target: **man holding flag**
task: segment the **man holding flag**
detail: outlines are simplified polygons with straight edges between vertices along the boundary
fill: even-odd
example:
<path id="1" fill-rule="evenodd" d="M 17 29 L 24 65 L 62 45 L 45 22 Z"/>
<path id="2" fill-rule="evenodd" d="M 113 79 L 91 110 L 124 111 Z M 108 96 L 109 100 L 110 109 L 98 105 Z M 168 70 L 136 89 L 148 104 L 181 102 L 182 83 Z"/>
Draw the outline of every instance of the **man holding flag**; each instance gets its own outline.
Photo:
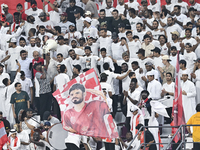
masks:
<path id="1" fill-rule="evenodd" d="M 6 132 L 3 121 L 1 119 L 0 122 L 0 150 L 2 149 L 4 145 L 7 141 L 8 140 Z"/>

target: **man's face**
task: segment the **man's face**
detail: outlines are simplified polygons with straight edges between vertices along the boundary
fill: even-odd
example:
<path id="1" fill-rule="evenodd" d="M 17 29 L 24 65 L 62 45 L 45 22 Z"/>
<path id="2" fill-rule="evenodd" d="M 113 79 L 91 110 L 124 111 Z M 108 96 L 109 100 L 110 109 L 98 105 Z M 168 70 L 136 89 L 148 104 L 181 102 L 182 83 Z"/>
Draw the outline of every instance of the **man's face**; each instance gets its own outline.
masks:
<path id="1" fill-rule="evenodd" d="M 169 4 L 171 3 L 171 0 L 166 0 L 166 3 Z"/>
<path id="2" fill-rule="evenodd" d="M 177 50 L 173 49 L 171 51 L 172 56 L 176 56 L 177 52 Z"/>
<path id="3" fill-rule="evenodd" d="M 128 70 L 128 66 L 124 64 L 124 65 L 121 66 L 121 68 L 123 72 L 127 72 Z"/>
<path id="4" fill-rule="evenodd" d="M 118 17 L 118 13 L 116 11 L 112 13 L 114 19 L 117 19 Z"/>
<path id="5" fill-rule="evenodd" d="M 3 119 L 3 115 L 1 113 L 0 115 L 0 121 L 4 120 Z"/>
<path id="6" fill-rule="evenodd" d="M 21 84 L 18 84 L 16 88 L 17 91 L 21 91 L 22 87 L 21 88 Z"/>
<path id="7" fill-rule="evenodd" d="M 35 45 L 35 39 L 31 39 L 30 41 L 31 47 L 34 47 Z"/>
<path id="8" fill-rule="evenodd" d="M 17 9 L 16 7 L 17 12 L 20 12 L 23 8 L 21 6 L 17 6 Z"/>
<path id="9" fill-rule="evenodd" d="M 65 44 L 64 43 L 64 39 L 60 39 L 59 41 L 58 39 L 58 44 L 61 45 Z"/>
<path id="10" fill-rule="evenodd" d="M 186 32 L 185 30 L 185 34 L 187 38 L 190 38 L 191 37 L 191 33 L 188 29 Z"/>
<path id="11" fill-rule="evenodd" d="M 17 134 L 15 133 L 14 133 L 10 136 L 14 139 L 15 139 Z"/>
<path id="12" fill-rule="evenodd" d="M 133 38 L 133 36 L 130 32 L 129 35 L 128 33 L 126 37 L 129 39 L 127 40 L 131 41 Z"/>
<path id="13" fill-rule="evenodd" d="M 69 53 L 69 56 L 74 60 L 76 57 L 76 53 L 73 51 Z"/>
<path id="14" fill-rule="evenodd" d="M 80 89 L 76 89 L 70 92 L 70 97 L 73 103 L 75 104 L 79 104 L 83 102 L 84 98 L 84 94 Z"/>
<path id="15" fill-rule="evenodd" d="M 179 11 L 178 7 L 174 7 L 174 11 L 175 15 L 179 15 L 180 13 L 180 9 Z"/>
<path id="16" fill-rule="evenodd" d="M 118 2 L 121 6 L 122 5 L 124 4 L 124 0 L 118 0 Z"/>
<path id="17" fill-rule="evenodd" d="M 114 39 L 112 39 L 114 43 L 118 43 L 118 38 Z"/>
<path id="18" fill-rule="evenodd" d="M 195 0 L 189 0 L 190 5 L 191 4 L 194 4 L 195 2 Z"/>
<path id="19" fill-rule="evenodd" d="M 165 66 L 167 64 L 167 60 L 163 59 L 162 58 L 162 62 Z"/>
<path id="20" fill-rule="evenodd" d="M 79 18 L 80 17 L 80 13 L 76 13 L 74 14 L 75 18 Z"/>
<path id="21" fill-rule="evenodd" d="M 199 27 L 196 28 L 197 35 L 199 35 L 200 33 Z"/>
<path id="22" fill-rule="evenodd" d="M 147 76 L 147 77 L 150 82 L 154 79 L 154 76 L 150 75 Z"/>
<path id="23" fill-rule="evenodd" d="M 141 32 L 142 30 L 142 28 L 140 24 L 139 24 L 137 25 L 136 26 L 137 32 Z"/>
<path id="24" fill-rule="evenodd" d="M 39 133 L 37 132 L 36 131 L 33 135 L 33 140 L 35 141 L 39 141 L 40 137 Z"/>
<path id="25" fill-rule="evenodd" d="M 77 43 L 74 39 L 72 42 L 71 40 L 71 44 L 72 48 L 76 48 Z"/>
<path id="26" fill-rule="evenodd" d="M 93 39 L 88 39 L 88 45 L 92 45 L 93 41 Z"/>
<path id="27" fill-rule="evenodd" d="M 158 24 L 155 20 L 153 23 L 153 29 L 157 29 L 158 28 Z"/>
<path id="28" fill-rule="evenodd" d="M 112 0 L 107 0 L 107 2 L 106 3 L 108 8 L 111 8 L 112 6 Z"/>
<path id="29" fill-rule="evenodd" d="M 76 74 L 78 74 L 78 69 L 74 67 L 73 69 L 73 73 Z"/>
<path id="30" fill-rule="evenodd" d="M 27 55 L 27 53 L 23 53 L 19 56 L 21 56 L 22 60 L 26 59 Z"/>
<path id="31" fill-rule="evenodd" d="M 170 74 L 166 74 L 166 80 L 168 81 L 172 81 L 172 78 Z"/>
<path id="32" fill-rule="evenodd" d="M 159 39 L 159 41 L 162 45 L 163 44 L 165 43 L 165 39 L 162 35 Z"/>
<path id="33" fill-rule="evenodd" d="M 145 38 L 144 41 L 147 46 L 150 42 L 151 41 L 150 38 Z"/>
<path id="34" fill-rule="evenodd" d="M 69 28 L 70 32 L 74 32 L 75 30 L 75 26 L 70 25 Z"/>
<path id="35" fill-rule="evenodd" d="M 102 37 L 106 37 L 107 35 L 105 31 L 103 29 L 102 31 L 101 29 L 100 34 Z"/>
<path id="36" fill-rule="evenodd" d="M 118 29 L 119 32 L 122 32 L 123 30 L 122 26 L 121 28 L 120 26 Z"/>
<path id="37" fill-rule="evenodd" d="M 168 18 L 167 21 L 168 26 L 172 26 L 173 24 L 172 18 Z"/>
<path id="38" fill-rule="evenodd" d="M 186 74 L 182 74 L 182 79 L 184 82 L 188 80 L 188 75 Z"/>
<path id="39" fill-rule="evenodd" d="M 180 65 L 180 69 L 181 69 L 185 66 L 181 63 L 178 65 Z"/>
<path id="40" fill-rule="evenodd" d="M 131 82 L 129 86 L 131 90 L 135 90 L 136 86 L 136 83 L 135 82 Z"/>
<path id="41" fill-rule="evenodd" d="M 145 92 L 144 91 L 141 95 L 142 99 L 145 100 L 148 96 L 149 95 Z"/>
<path id="42" fill-rule="evenodd" d="M 54 6 L 55 7 L 57 8 L 58 6 L 58 2 L 56 1 L 55 0 L 53 4 Z"/>
<path id="43" fill-rule="evenodd" d="M 100 12 L 100 17 L 101 19 L 105 18 L 105 12 Z"/>
<path id="44" fill-rule="evenodd" d="M 63 57 L 60 56 L 62 55 L 58 55 L 57 58 L 58 62 L 62 62 L 63 61 Z"/>
<path id="45" fill-rule="evenodd" d="M 33 115 L 32 111 L 27 111 L 27 113 L 26 113 L 28 118 L 31 118 Z"/>
<path id="46" fill-rule="evenodd" d="M 127 62 L 129 61 L 129 56 L 127 55 L 123 57 L 124 61 Z"/>
<path id="47" fill-rule="evenodd" d="M 176 34 L 172 34 L 172 40 L 177 40 L 178 38 Z"/>
<path id="48" fill-rule="evenodd" d="M 23 40 L 22 39 L 19 43 L 20 46 L 23 47 L 26 45 L 25 41 Z"/>
<path id="49" fill-rule="evenodd" d="M 4 67 L 0 66 L 0 73 L 3 73 L 3 68 Z"/>
<path id="50" fill-rule="evenodd" d="M 191 47 L 187 45 L 186 44 L 185 48 L 188 54 L 191 50 Z"/>
<path id="51" fill-rule="evenodd" d="M 19 23 L 19 16 L 18 15 L 14 15 L 14 19 L 16 23 Z"/>
<path id="52" fill-rule="evenodd" d="M 151 71 L 152 70 L 152 66 L 150 65 L 145 65 L 147 71 Z"/>
<path id="53" fill-rule="evenodd" d="M 43 35 L 45 34 L 45 29 L 43 28 L 39 30 L 40 34 Z"/>
<path id="54" fill-rule="evenodd" d="M 34 59 L 37 60 L 39 59 L 39 53 L 38 52 L 34 52 L 33 55 Z"/>
<path id="55" fill-rule="evenodd" d="M 42 16 L 40 17 L 39 17 L 42 22 L 46 21 L 46 16 Z"/>
<path id="56" fill-rule="evenodd" d="M 3 11 L 6 12 L 8 11 L 8 7 L 3 7 Z"/>
<path id="57" fill-rule="evenodd" d="M 106 57 L 106 52 L 105 51 L 101 51 L 101 54 L 103 58 Z"/>
<path id="58" fill-rule="evenodd" d="M 63 15 L 62 14 L 60 18 L 62 22 L 66 21 L 67 19 L 67 17 Z"/>
<path id="59" fill-rule="evenodd" d="M 74 7 L 75 6 L 75 2 L 70 2 L 70 7 Z"/>
<path id="60" fill-rule="evenodd" d="M 132 69 L 134 70 L 138 69 L 138 66 L 134 64 L 132 64 Z"/>
<path id="61" fill-rule="evenodd" d="M 90 56 L 91 52 L 89 49 L 85 49 L 85 52 L 86 56 Z"/>
<path id="62" fill-rule="evenodd" d="M 58 66 L 57 64 L 57 72 L 60 73 L 60 65 L 61 67 L 60 63 Z"/>
<path id="63" fill-rule="evenodd" d="M 154 4 L 156 3 L 156 0 L 150 0 L 151 3 Z"/>
<path id="64" fill-rule="evenodd" d="M 45 131 L 49 131 L 48 130 L 50 127 L 51 126 L 45 125 L 44 127 Z"/>

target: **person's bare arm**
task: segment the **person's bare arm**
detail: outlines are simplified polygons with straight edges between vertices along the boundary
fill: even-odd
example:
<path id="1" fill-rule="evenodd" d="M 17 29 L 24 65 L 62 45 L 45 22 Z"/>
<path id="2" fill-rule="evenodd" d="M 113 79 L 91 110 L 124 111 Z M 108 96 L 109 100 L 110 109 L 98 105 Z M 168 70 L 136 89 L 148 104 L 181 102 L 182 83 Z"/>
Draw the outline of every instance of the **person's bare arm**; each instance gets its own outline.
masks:
<path id="1" fill-rule="evenodd" d="M 54 11 L 59 12 L 58 8 L 55 7 L 49 0 L 45 0 L 50 6 Z"/>
<path id="2" fill-rule="evenodd" d="M 27 117 L 25 117 L 24 120 L 25 123 L 30 130 L 34 129 L 35 127 L 31 125 L 27 122 Z"/>
<path id="3" fill-rule="evenodd" d="M 30 108 L 30 101 L 28 99 L 27 103 L 27 107 Z"/>
<path id="4" fill-rule="evenodd" d="M 12 105 L 12 109 L 14 118 L 16 118 L 15 110 L 14 105 L 13 103 Z"/>
<path id="5" fill-rule="evenodd" d="M 117 76 L 116 79 L 121 80 L 122 80 L 128 76 L 131 71 L 130 69 L 124 76 Z"/>
<path id="6" fill-rule="evenodd" d="M 42 66 L 42 76 L 39 78 L 44 79 L 46 79 L 46 73 L 44 69 L 44 66 Z"/>
<path id="7" fill-rule="evenodd" d="M 31 104 L 33 104 L 33 87 L 30 87 L 31 100 Z"/>
<path id="8" fill-rule="evenodd" d="M 6 61 L 10 58 L 10 55 L 7 55 L 2 61 L 1 59 L 1 63 L 5 62 Z"/>

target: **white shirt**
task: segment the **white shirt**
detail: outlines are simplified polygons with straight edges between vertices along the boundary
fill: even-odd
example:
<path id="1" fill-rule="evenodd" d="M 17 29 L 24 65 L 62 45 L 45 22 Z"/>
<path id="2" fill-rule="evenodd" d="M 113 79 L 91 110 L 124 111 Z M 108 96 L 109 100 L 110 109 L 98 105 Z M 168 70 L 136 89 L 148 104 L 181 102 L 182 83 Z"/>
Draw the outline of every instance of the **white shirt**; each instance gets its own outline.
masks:
<path id="1" fill-rule="evenodd" d="M 65 34 L 64 38 L 70 39 L 69 40 L 70 43 L 72 39 L 77 39 L 77 40 L 81 38 L 82 36 L 82 34 L 78 31 L 73 32 L 75 33 L 68 32 L 68 34 Z"/>
<path id="2" fill-rule="evenodd" d="M 110 92 L 112 92 L 112 88 L 111 85 L 105 82 L 100 82 L 101 88 L 102 89 L 106 89 L 107 93 Z"/>
<path id="3" fill-rule="evenodd" d="M 57 52 L 56 51 L 57 54 L 61 53 L 62 54 L 64 59 L 68 57 L 68 51 L 72 48 L 70 46 L 63 44 L 65 45 L 59 45 L 58 43 Z"/>
<path id="4" fill-rule="evenodd" d="M 147 8 L 151 10 L 153 11 L 151 12 L 160 12 L 160 8 L 159 3 L 157 3 L 153 5 L 151 3 Z"/>
<path id="5" fill-rule="evenodd" d="M 186 2 L 182 1 L 182 2 L 179 3 L 179 2 L 173 4 L 172 2 L 173 6 L 172 4 L 171 11 L 171 13 L 174 9 L 174 6 L 177 5 L 179 5 L 181 8 L 181 14 L 184 14 L 188 12 L 188 8 L 187 10 L 188 4 Z"/>
<path id="6" fill-rule="evenodd" d="M 87 38 L 91 37 L 96 38 L 98 38 L 98 32 L 97 28 L 90 25 L 87 29 L 87 27 L 84 28 L 83 33 L 83 37 Z"/>
<path id="7" fill-rule="evenodd" d="M 29 143 L 29 136 L 27 132 L 23 130 L 19 133 L 17 133 L 17 136 L 20 140 L 20 142 L 24 142 Z M 29 145 L 25 145 L 21 144 L 19 150 L 29 150 Z"/>
<path id="8" fill-rule="evenodd" d="M 189 39 L 186 38 L 181 42 L 185 44 L 184 45 L 187 43 L 189 43 L 193 46 L 197 44 L 197 41 L 193 38 L 192 37 Z"/>
<path id="9" fill-rule="evenodd" d="M 167 27 L 166 32 L 168 40 L 168 41 L 172 41 L 172 37 L 171 32 L 177 31 L 178 33 L 179 31 L 179 36 L 181 34 L 182 30 L 179 25 L 175 24 L 176 25 L 169 26 Z"/>
<path id="10" fill-rule="evenodd" d="M 22 130 L 26 131 L 29 135 L 31 133 L 31 129 L 29 128 L 28 127 L 24 121 L 22 123 Z M 32 119 L 28 119 L 27 122 L 29 124 L 35 127 L 36 129 L 39 125 L 39 124 L 33 120 Z"/>
<path id="11" fill-rule="evenodd" d="M 194 62 L 197 58 L 195 53 L 193 52 L 187 53 L 185 49 L 184 51 L 184 55 L 183 55 L 187 64 L 186 67 L 187 68 L 190 70 L 190 73 L 194 72 L 193 71 L 194 66 L 195 62 Z"/>
<path id="12" fill-rule="evenodd" d="M 96 43 L 98 43 L 100 47 L 100 50 L 102 48 L 106 48 L 107 55 L 110 56 L 112 55 L 111 47 L 112 39 L 109 37 L 103 38 L 102 36 L 100 37 L 99 37 Z"/>
<path id="13" fill-rule="evenodd" d="M 157 31 L 153 30 L 152 33 L 154 39 L 158 40 L 159 36 L 161 35 L 165 35 L 164 31 L 158 30 Z"/>
<path id="14" fill-rule="evenodd" d="M 52 117 L 49 121 L 51 125 L 51 126 L 57 123 L 60 123 L 60 121 L 56 118 L 52 116 Z"/>
<path id="15" fill-rule="evenodd" d="M 65 143 L 70 143 L 75 144 L 79 149 L 80 145 L 80 144 L 82 136 L 80 135 L 69 132 L 68 131 L 68 136 L 65 140 Z"/>
<path id="16" fill-rule="evenodd" d="M 112 7 L 108 9 L 106 8 L 105 7 L 106 17 L 113 17 L 112 13 L 114 9 L 113 7 Z"/>
<path id="17" fill-rule="evenodd" d="M 180 16 L 176 16 L 175 14 L 174 19 L 176 17 L 178 21 L 183 23 L 185 19 L 186 20 L 187 20 L 187 16 L 183 14 L 178 15 Z M 181 27 L 180 24 L 179 26 Z M 178 25 L 178 24 L 177 23 L 177 25 Z"/>
<path id="18" fill-rule="evenodd" d="M 166 42 L 162 47 L 160 44 L 161 53 L 160 54 L 164 55 L 168 55 L 168 48 L 166 44 Z"/>
<path id="19" fill-rule="evenodd" d="M 161 98 L 161 93 L 162 87 L 161 83 L 154 79 L 153 81 L 152 79 L 152 81 L 148 83 L 147 89 L 149 93 L 149 94 L 148 98 L 152 98 L 153 100 L 157 100 Z"/>
<path id="20" fill-rule="evenodd" d="M 84 23 L 82 15 L 78 20 L 76 17 L 76 25 L 77 31 L 82 32 L 84 27 L 83 21 Z"/>
<path id="21" fill-rule="evenodd" d="M 175 91 L 175 83 L 173 82 L 169 83 L 171 84 L 165 83 L 164 82 L 162 89 L 164 89 L 168 92 L 170 92 L 174 93 Z M 173 102 L 174 96 L 169 95 L 165 95 L 164 98 L 167 99 L 164 104 L 165 105 L 168 107 L 172 107 L 173 106 Z"/>
<path id="22" fill-rule="evenodd" d="M 123 58 L 122 59 L 122 54 L 123 52 L 127 51 L 127 49 L 125 45 L 123 46 L 122 47 L 121 42 L 115 43 L 113 42 L 111 46 L 112 53 L 111 57 L 114 59 L 118 60 L 122 60 Z"/>
<path id="23" fill-rule="evenodd" d="M 68 21 L 64 23 L 62 22 L 58 23 L 58 26 L 62 27 L 61 28 L 61 32 L 65 34 L 67 30 L 68 33 L 69 31 L 69 26 L 71 23 L 72 22 Z"/>
<path id="24" fill-rule="evenodd" d="M 54 27 L 53 22 L 49 20 L 45 22 L 44 22 L 40 20 L 38 20 L 37 22 L 36 20 L 36 24 L 39 26 L 43 26 L 42 25 L 46 28 L 48 27 L 46 26 L 51 26 L 52 29 Z"/>
<path id="25" fill-rule="evenodd" d="M 34 10 L 32 8 L 28 8 L 30 9 L 25 10 L 25 14 L 27 14 L 27 16 L 31 15 L 35 18 L 35 22 L 41 19 L 38 18 L 40 17 L 38 17 L 41 12 L 43 12 L 43 10 L 42 9 L 38 9 L 38 7 L 36 11 L 32 11 Z"/>
<path id="26" fill-rule="evenodd" d="M 33 58 L 33 52 L 35 51 L 39 52 L 40 58 L 42 56 L 43 52 L 43 50 L 42 49 L 37 47 L 36 44 L 33 48 L 30 44 L 29 46 L 25 46 L 27 47 L 25 48 L 28 53 L 28 58 L 34 59 Z"/>
<path id="27" fill-rule="evenodd" d="M 170 61 L 171 59 L 170 64 L 175 67 L 176 70 L 177 57 L 177 54 L 176 56 L 172 56 L 171 54 L 170 59 Z M 185 59 L 184 58 L 184 56 L 183 55 L 179 55 L 179 60 Z"/>
<path id="28" fill-rule="evenodd" d="M 62 92 L 64 88 L 64 85 L 68 83 L 70 80 L 68 75 L 64 73 L 61 73 L 57 75 L 54 79 L 54 85 L 56 85 L 56 89 L 58 89 Z"/>
<path id="29" fill-rule="evenodd" d="M 6 78 L 10 79 L 10 77 L 8 73 L 2 73 L 0 76 L 0 88 L 6 87 L 5 86 L 2 81 L 4 81 L 2 80 Z"/>
<path id="30" fill-rule="evenodd" d="M 53 24 L 55 27 L 60 21 L 60 15 L 62 12 L 63 11 L 59 8 L 57 8 L 58 10 L 58 12 L 57 12 L 53 10 L 49 12 L 48 13 L 50 17 L 50 20 Z"/>
<path id="31" fill-rule="evenodd" d="M 129 91 L 129 88 L 131 80 L 129 77 L 130 76 L 126 76 L 122 81 L 122 91 L 125 91 L 123 90 L 128 91 Z M 123 72 L 125 73 L 120 74 L 121 77 L 125 75 L 127 72 Z"/>
<path id="32" fill-rule="evenodd" d="M 138 58 L 137 54 L 135 53 L 141 48 L 141 44 L 139 40 L 135 41 L 135 40 L 134 40 L 130 42 L 129 40 L 128 44 L 129 50 L 130 58 Z"/>
<path id="33" fill-rule="evenodd" d="M 134 32 L 133 30 L 133 35 L 137 35 L 139 38 L 140 42 L 144 41 L 143 40 L 143 38 L 146 33 L 146 31 L 144 31 L 138 32 L 136 29 Z"/>
<path id="34" fill-rule="evenodd" d="M 134 30 L 132 31 L 136 30 L 136 24 L 140 22 L 141 23 L 143 23 L 142 19 L 137 16 L 134 18 L 130 17 L 129 20 L 131 26 L 131 30 Z"/>
<path id="35" fill-rule="evenodd" d="M 30 66 L 31 62 L 32 64 L 32 59 L 28 58 L 27 58 L 24 60 L 20 59 L 18 60 L 21 66 L 21 70 L 24 71 L 25 75 L 25 77 L 32 79 L 32 74 L 30 68 L 29 70 Z"/>
<path id="36" fill-rule="evenodd" d="M 123 5 L 118 4 L 116 7 L 117 11 L 118 9 L 119 15 L 121 14 L 124 14 L 125 9 L 124 5 L 125 7 L 124 3 Z"/>
<path id="37" fill-rule="evenodd" d="M 99 44 L 97 43 L 92 43 L 92 45 L 90 46 L 92 53 L 92 55 L 99 56 Z M 88 44 L 87 46 L 89 46 Z"/>
<path id="38" fill-rule="evenodd" d="M 98 63 L 100 66 L 101 72 L 104 72 L 103 65 L 104 63 L 108 63 L 110 68 L 113 70 L 111 71 L 114 71 L 114 67 L 112 59 L 110 57 L 106 57 L 104 58 L 100 58 L 100 61 L 99 59 Z"/>
<path id="39" fill-rule="evenodd" d="M 88 68 L 89 69 L 94 68 L 94 69 L 96 72 L 98 76 L 99 72 L 97 68 L 97 65 L 99 58 L 100 57 L 91 55 L 89 56 L 84 56 L 82 60 L 84 60 L 82 62 L 84 67 L 82 68 Z"/>
<path id="40" fill-rule="evenodd" d="M 20 82 L 22 86 L 22 90 L 27 92 L 30 98 L 31 98 L 30 88 L 34 87 L 33 86 L 32 82 L 30 78 L 25 78 L 25 80 L 21 80 L 20 78 Z"/>
<path id="41" fill-rule="evenodd" d="M 139 101 L 141 92 L 142 90 L 143 92 L 143 88 L 139 86 L 139 87 L 137 88 L 131 93 L 129 89 L 128 94 L 133 100 Z M 131 106 L 134 105 L 130 100 L 129 98 L 126 98 L 127 104 L 127 116 L 125 117 L 131 117 L 132 116 L 132 112 L 130 110 Z"/>

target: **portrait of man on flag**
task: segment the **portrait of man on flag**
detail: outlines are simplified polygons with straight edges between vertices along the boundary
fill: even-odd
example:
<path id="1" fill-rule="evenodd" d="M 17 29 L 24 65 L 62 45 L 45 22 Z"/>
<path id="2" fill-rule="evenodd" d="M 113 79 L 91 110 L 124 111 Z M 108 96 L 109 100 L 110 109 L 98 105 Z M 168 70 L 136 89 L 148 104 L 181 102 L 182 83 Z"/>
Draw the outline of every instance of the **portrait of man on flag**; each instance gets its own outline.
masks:
<path id="1" fill-rule="evenodd" d="M 62 124 L 64 129 L 71 132 L 82 135 L 90 136 L 94 137 L 111 138 L 117 138 L 118 134 L 117 129 L 109 110 L 104 93 L 101 90 L 100 83 L 94 69 L 92 69 L 80 75 L 76 78 L 72 80 L 67 84 L 62 92 L 56 91 L 53 95 L 57 100 L 60 106 L 61 110 Z"/>

